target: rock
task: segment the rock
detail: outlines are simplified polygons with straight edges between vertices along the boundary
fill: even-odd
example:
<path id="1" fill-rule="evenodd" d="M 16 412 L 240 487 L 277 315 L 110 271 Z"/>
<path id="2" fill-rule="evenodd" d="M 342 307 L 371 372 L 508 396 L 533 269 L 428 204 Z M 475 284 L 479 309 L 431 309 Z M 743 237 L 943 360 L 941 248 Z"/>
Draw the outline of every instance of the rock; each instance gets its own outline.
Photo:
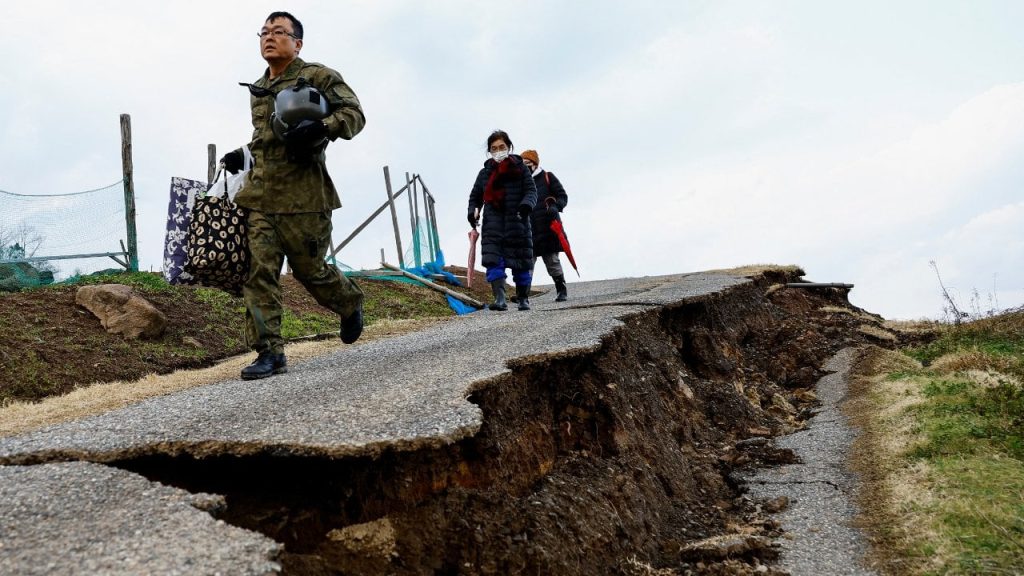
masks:
<path id="1" fill-rule="evenodd" d="M 769 513 L 776 513 L 780 512 L 788 507 L 790 502 L 788 497 L 783 495 L 767 501 L 763 503 L 762 509 Z"/>
<path id="2" fill-rule="evenodd" d="M 762 437 L 753 437 L 738 441 L 735 445 L 736 449 L 742 450 L 744 449 L 767 446 L 769 442 L 768 438 Z"/>
<path id="3" fill-rule="evenodd" d="M 740 534 L 725 534 L 686 544 L 680 550 L 681 557 L 686 560 L 717 561 L 733 557 L 770 550 L 772 546 L 771 540 L 763 536 Z"/>
<path id="4" fill-rule="evenodd" d="M 186 345 L 191 346 L 198 349 L 202 349 L 204 347 L 202 343 L 190 336 L 187 336 L 182 339 L 182 343 Z"/>
<path id="5" fill-rule="evenodd" d="M 369 522 L 332 530 L 327 535 L 330 542 L 349 553 L 380 558 L 390 558 L 396 549 L 396 531 L 387 517 Z"/>
<path id="6" fill-rule="evenodd" d="M 117 284 L 82 286 L 76 293 L 76 304 L 87 309 L 99 319 L 103 327 L 110 333 L 123 335 L 129 338 L 156 338 L 162 335 L 167 325 L 167 317 L 152 304 L 134 292 L 130 287 Z"/>
<path id="7" fill-rule="evenodd" d="M 776 393 L 772 395 L 771 402 L 772 406 L 787 414 L 796 414 L 797 410 L 793 406 L 787 399 L 780 394 Z"/>

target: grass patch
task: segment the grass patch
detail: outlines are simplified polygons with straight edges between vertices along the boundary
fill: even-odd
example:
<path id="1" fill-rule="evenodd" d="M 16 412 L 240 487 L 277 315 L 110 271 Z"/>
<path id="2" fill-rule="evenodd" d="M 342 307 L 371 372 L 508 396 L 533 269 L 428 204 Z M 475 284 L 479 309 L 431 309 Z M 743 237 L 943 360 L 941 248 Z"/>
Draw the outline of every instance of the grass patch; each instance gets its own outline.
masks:
<path id="1" fill-rule="evenodd" d="M 40 287 L 45 289 L 71 285 L 76 286 L 103 284 L 121 284 L 129 286 L 141 292 L 169 292 L 173 289 L 160 274 L 156 274 L 149 272 L 129 272 L 125 272 L 80 276 L 71 281 Z"/>
<path id="2" fill-rule="evenodd" d="M 219 290 L 189 286 L 170 286 L 159 273 L 140 272 L 95 275 L 79 278 L 77 283 L 43 286 L 0 295 L 0 407 L 15 402 L 36 402 L 45 398 L 67 394 L 79 388 L 107 382 L 136 380 L 145 376 L 206 367 L 218 361 L 248 352 L 244 341 L 245 311 L 243 300 Z M 156 340 L 134 340 L 106 332 L 98 318 L 74 302 L 78 287 L 91 284 L 119 284 L 129 286 L 167 316 L 168 327 Z M 358 281 L 366 298 L 364 305 L 365 325 L 369 333 L 376 324 L 390 325 L 399 320 L 430 320 L 449 317 L 453 314 L 442 294 L 415 284 L 369 280 Z M 318 304 L 290 274 L 282 277 L 282 336 L 292 343 L 316 335 L 337 335 L 339 328 L 338 316 Z"/>
<path id="3" fill-rule="evenodd" d="M 855 423 L 864 431 L 854 447 L 854 466 L 866 480 L 860 501 L 882 565 L 899 574 L 1017 574 L 1024 565 L 1024 392 L 1018 377 L 1024 352 L 1024 323 L 1019 309 L 1005 315 L 942 329 L 935 341 L 906 350 L 910 365 L 894 361 L 891 352 L 874 352 L 854 379 L 854 398 L 847 407 Z M 930 366 L 916 369 L 909 356 Z"/>
<path id="4" fill-rule="evenodd" d="M 947 326 L 938 331 L 938 336 L 926 344 L 908 349 L 906 353 L 928 366 L 943 356 L 953 354 L 973 354 L 980 358 L 1004 362 L 1008 372 L 1024 377 L 1024 309 L 1016 309 L 1001 315 L 979 320 L 958 326 Z"/>
<path id="5" fill-rule="evenodd" d="M 281 335 L 286 340 L 301 337 L 325 334 L 337 334 L 340 329 L 340 322 L 338 316 L 333 314 L 305 313 L 296 314 L 289 310 L 285 309 L 281 320 Z"/>

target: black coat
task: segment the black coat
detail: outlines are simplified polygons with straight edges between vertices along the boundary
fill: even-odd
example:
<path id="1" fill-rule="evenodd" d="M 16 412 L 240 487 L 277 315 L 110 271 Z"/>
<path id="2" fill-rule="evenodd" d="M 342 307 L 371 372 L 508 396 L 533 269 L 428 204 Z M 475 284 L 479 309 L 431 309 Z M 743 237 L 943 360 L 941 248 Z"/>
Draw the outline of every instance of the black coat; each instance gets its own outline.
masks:
<path id="1" fill-rule="evenodd" d="M 481 240 L 481 259 L 484 267 L 497 267 L 503 257 L 506 267 L 514 269 L 531 269 L 534 261 L 530 218 L 520 219 L 518 213 L 521 206 L 527 206 L 531 211 L 537 202 L 537 192 L 531 173 L 518 155 L 512 155 L 502 164 L 507 164 L 495 178 L 492 189 L 490 201 L 484 202 L 487 185 L 499 164 L 492 159 L 488 159 L 478 174 L 470 194 L 468 208 L 470 215 L 477 208 L 482 207 Z"/>
<path id="2" fill-rule="evenodd" d="M 536 257 L 561 252 L 562 247 L 556 235 L 551 229 L 551 223 L 556 220 L 560 220 L 559 214 L 566 206 L 568 202 L 567 194 L 563 186 L 553 173 L 542 170 L 534 177 L 538 200 L 534 210 L 531 215 L 531 222 L 534 253 Z"/>

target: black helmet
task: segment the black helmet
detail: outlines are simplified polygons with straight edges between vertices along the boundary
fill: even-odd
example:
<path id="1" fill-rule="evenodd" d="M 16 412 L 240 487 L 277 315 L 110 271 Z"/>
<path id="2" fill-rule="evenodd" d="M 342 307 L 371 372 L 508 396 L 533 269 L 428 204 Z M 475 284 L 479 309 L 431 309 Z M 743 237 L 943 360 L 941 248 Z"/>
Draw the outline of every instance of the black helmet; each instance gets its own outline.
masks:
<path id="1" fill-rule="evenodd" d="M 300 77 L 294 86 L 283 89 L 275 97 L 275 111 L 271 116 L 272 129 L 275 135 L 282 140 L 285 132 L 306 123 L 318 121 L 328 116 L 329 111 L 327 99 L 313 86 L 304 78 Z M 322 143 L 313 143 L 314 147 Z"/>

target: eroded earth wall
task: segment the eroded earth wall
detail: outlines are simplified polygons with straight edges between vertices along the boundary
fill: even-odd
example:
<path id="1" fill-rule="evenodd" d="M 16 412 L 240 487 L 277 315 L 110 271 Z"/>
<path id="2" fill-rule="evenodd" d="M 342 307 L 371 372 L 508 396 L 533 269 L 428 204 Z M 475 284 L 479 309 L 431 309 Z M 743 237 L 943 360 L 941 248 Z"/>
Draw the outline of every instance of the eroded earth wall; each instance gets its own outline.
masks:
<path id="1" fill-rule="evenodd" d="M 733 475 L 740 468 L 788 461 L 793 455 L 773 448 L 766 438 L 798 429 L 814 409 L 813 386 L 825 361 L 839 349 L 864 342 L 881 343 L 864 325 L 877 326 L 881 320 L 848 304 L 845 290 L 781 288 L 797 276 L 771 272 L 714 294 L 630 315 L 594 349 L 517 359 L 509 372 L 476 384 L 469 399 L 483 411 L 482 427 L 476 434 L 448 445 L 346 458 L 261 455 L 196 457 L 153 455 L 116 461 L 111 464 L 187 491 L 223 494 L 227 503 L 218 516 L 228 523 L 262 533 L 285 547 L 279 558 L 285 574 L 632 574 L 644 566 L 718 573 L 751 573 L 775 554 L 766 537 L 778 528 L 742 492 Z"/>

